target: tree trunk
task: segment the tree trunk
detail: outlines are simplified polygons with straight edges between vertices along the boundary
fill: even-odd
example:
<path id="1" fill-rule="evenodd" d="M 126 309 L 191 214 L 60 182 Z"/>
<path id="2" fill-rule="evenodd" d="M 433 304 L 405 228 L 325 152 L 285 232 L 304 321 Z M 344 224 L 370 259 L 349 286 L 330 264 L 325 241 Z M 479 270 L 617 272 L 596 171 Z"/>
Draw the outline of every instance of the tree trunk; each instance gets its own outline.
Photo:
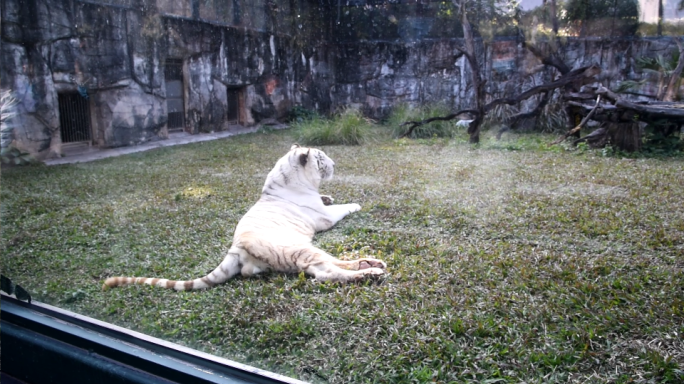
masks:
<path id="1" fill-rule="evenodd" d="M 466 7 L 467 0 L 461 0 L 458 4 L 461 15 L 461 20 L 465 43 L 465 54 L 470 66 L 473 84 L 475 91 L 476 104 L 475 108 L 478 112 L 478 114 L 471 123 L 467 131 L 470 135 L 469 142 L 474 144 L 479 143 L 479 138 L 480 128 L 484 115 L 483 107 L 484 103 L 484 84 L 480 72 L 480 67 L 476 57 L 474 37 L 472 27 L 467 16 Z"/>
<path id="2" fill-rule="evenodd" d="M 656 35 L 658 36 L 662 36 L 662 32 L 663 14 L 663 0 L 658 0 L 658 13 L 657 28 Z"/>
<path id="3" fill-rule="evenodd" d="M 610 143 L 615 147 L 626 152 L 637 152 L 641 150 L 641 145 L 642 139 L 639 124 L 635 122 L 631 122 L 627 123 L 608 123 L 608 134 L 610 138 Z"/>
<path id="4" fill-rule="evenodd" d="M 556 0 L 551 0 L 550 3 L 550 12 L 552 19 L 552 30 L 554 38 L 558 38 L 559 22 L 558 24 L 557 9 Z"/>
<path id="5" fill-rule="evenodd" d="M 667 86 L 665 94 L 662 100 L 670 102 L 674 101 L 677 95 L 679 81 L 683 70 L 684 70 L 684 46 L 678 37 L 673 37 L 679 49 L 679 57 L 678 62 L 676 67 L 671 74 Z"/>

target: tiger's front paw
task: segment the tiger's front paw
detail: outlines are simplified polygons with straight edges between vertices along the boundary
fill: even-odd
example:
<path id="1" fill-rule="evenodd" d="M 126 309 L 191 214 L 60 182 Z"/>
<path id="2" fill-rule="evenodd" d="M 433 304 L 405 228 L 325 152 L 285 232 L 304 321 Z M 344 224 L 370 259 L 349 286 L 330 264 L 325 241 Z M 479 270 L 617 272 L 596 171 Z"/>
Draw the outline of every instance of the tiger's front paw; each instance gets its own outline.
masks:
<path id="1" fill-rule="evenodd" d="M 362 271 L 360 271 L 356 277 L 356 281 L 358 281 L 369 278 L 374 279 L 372 278 L 377 278 L 384 275 L 385 273 L 386 272 L 382 269 L 378 268 L 369 268 Z"/>
<path id="2" fill-rule="evenodd" d="M 348 204 L 349 212 L 350 213 L 357 212 L 361 210 L 361 206 L 358 204 L 354 203 L 352 204 Z"/>
<path id="3" fill-rule="evenodd" d="M 334 201 L 334 200 L 331 196 L 327 195 L 320 195 L 321 199 L 324 205 L 329 206 L 329 205 L 333 205 Z"/>
<path id="4" fill-rule="evenodd" d="M 366 259 L 360 259 L 358 265 L 358 270 L 362 270 L 372 268 L 386 269 L 386 264 L 383 260 L 364 258 Z"/>

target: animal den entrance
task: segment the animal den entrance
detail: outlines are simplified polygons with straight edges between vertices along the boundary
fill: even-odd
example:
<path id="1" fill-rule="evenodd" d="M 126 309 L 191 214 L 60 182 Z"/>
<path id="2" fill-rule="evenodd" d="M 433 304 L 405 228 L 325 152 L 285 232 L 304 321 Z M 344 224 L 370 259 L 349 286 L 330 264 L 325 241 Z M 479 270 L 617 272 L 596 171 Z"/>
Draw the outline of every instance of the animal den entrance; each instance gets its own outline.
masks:
<path id="1" fill-rule="evenodd" d="M 183 87 L 183 79 L 182 60 L 178 59 L 167 59 L 165 66 L 165 78 L 167 98 L 167 105 L 168 131 L 173 132 L 182 131 L 184 128 L 184 110 Z"/>
<path id="2" fill-rule="evenodd" d="M 227 112 L 226 119 L 229 124 L 240 124 L 242 120 L 241 118 L 242 100 L 242 88 L 228 88 L 227 91 Z"/>
<path id="3" fill-rule="evenodd" d="M 64 93 L 58 94 L 58 98 L 60 122 L 60 131 L 62 143 L 81 143 L 86 142 L 90 143 L 91 139 L 91 135 L 90 112 L 88 99 L 79 94 L 80 93 Z"/>

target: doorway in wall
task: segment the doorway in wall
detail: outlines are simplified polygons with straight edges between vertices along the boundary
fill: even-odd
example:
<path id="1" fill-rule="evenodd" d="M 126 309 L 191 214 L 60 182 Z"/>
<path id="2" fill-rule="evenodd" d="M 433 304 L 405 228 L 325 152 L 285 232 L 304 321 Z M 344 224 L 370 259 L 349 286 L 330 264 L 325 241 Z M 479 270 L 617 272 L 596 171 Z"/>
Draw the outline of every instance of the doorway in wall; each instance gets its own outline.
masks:
<path id="1" fill-rule="evenodd" d="M 183 131 L 185 126 L 184 121 L 183 77 L 182 59 L 167 59 L 165 65 L 165 76 L 167 103 L 167 121 L 168 132 L 179 132 Z"/>
<path id="2" fill-rule="evenodd" d="M 241 114 L 242 107 L 244 103 L 243 94 L 243 88 L 227 88 L 227 120 L 229 124 L 240 124 L 243 120 Z"/>
<path id="3" fill-rule="evenodd" d="M 87 98 L 76 92 L 71 93 L 58 93 L 58 100 L 60 124 L 61 143 L 68 143 L 76 145 L 81 144 L 91 145 L 92 135 L 89 102 Z"/>

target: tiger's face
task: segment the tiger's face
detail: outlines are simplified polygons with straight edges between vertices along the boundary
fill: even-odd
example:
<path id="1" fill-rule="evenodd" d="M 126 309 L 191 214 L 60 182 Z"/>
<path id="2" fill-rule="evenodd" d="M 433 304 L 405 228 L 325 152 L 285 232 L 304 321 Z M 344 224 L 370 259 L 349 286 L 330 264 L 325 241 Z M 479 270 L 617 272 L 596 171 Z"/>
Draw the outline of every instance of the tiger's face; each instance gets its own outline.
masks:
<path id="1" fill-rule="evenodd" d="M 334 171 L 334 161 L 327 156 L 324 152 L 318 149 L 302 147 L 295 143 L 291 148 L 291 151 L 294 151 L 298 159 L 300 166 L 306 169 L 308 166 L 310 170 L 315 170 L 320 176 L 321 180 L 328 180 L 332 179 Z"/>

